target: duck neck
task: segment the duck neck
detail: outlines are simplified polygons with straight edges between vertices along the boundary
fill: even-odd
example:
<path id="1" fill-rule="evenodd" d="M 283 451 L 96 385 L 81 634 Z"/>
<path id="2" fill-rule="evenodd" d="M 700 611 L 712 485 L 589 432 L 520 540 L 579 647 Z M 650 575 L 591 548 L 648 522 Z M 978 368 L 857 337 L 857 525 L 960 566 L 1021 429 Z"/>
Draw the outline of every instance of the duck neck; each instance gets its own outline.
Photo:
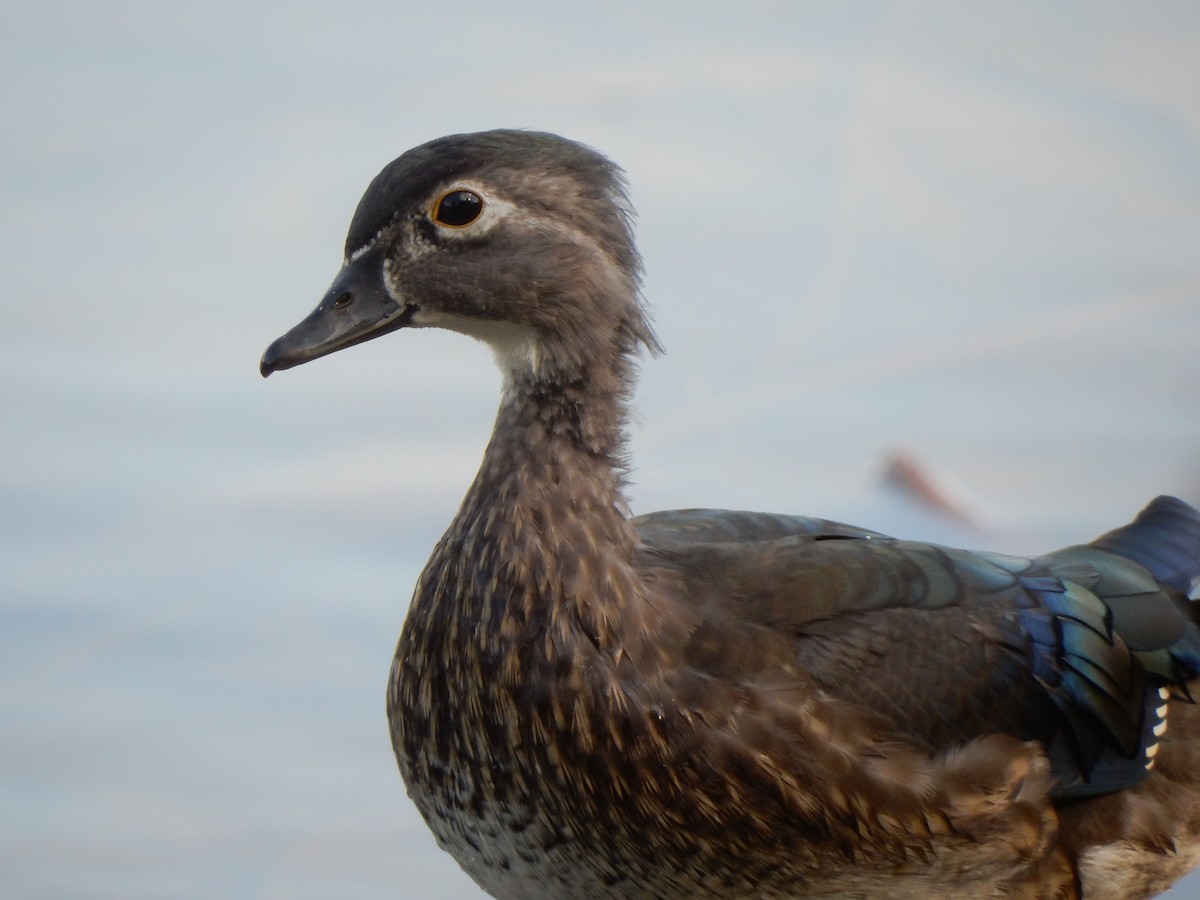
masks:
<path id="1" fill-rule="evenodd" d="M 602 472 L 619 476 L 625 469 L 626 381 L 605 367 L 595 366 L 569 376 L 547 378 L 531 373 L 518 373 L 507 376 L 493 438 L 487 452 L 510 456 L 515 464 L 541 456 L 539 463 L 547 462 L 544 456 L 573 459 L 591 468 L 598 478 Z"/>
<path id="2" fill-rule="evenodd" d="M 571 379 L 510 378 L 481 467 L 455 520 L 436 550 L 417 593 L 452 617 L 484 628 L 474 633 L 495 635 L 553 627 L 570 629 L 587 637 L 596 648 L 614 650 L 622 645 L 622 610 L 640 603 L 640 585 L 631 566 L 637 536 L 623 499 L 625 402 L 623 381 L 610 373 Z"/>
<path id="3" fill-rule="evenodd" d="M 494 430 L 479 472 L 464 502 L 464 511 L 474 517 L 482 515 L 494 525 L 487 530 L 519 530 L 537 546 L 551 553 L 564 536 L 561 532 L 572 520 L 588 524 L 592 538 L 628 555 L 631 531 L 622 491 L 626 469 L 625 432 L 625 392 L 620 380 L 592 372 L 573 378 L 552 380 L 521 376 L 508 378 Z"/>

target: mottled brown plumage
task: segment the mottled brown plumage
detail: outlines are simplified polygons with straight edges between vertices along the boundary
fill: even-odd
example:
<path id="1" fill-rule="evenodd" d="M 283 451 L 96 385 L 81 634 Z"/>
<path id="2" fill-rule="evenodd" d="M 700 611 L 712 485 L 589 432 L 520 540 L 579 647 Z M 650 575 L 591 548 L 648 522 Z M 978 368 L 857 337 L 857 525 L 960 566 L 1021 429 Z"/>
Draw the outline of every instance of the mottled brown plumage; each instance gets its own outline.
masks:
<path id="1" fill-rule="evenodd" d="M 397 650 L 387 697 L 393 744 L 409 793 L 440 843 L 487 892 L 505 898 L 864 897 L 1134 898 L 1162 891 L 1200 859 L 1200 717 L 1186 697 L 1200 668 L 1200 619 L 1187 595 L 1200 571 L 1200 514 L 1175 499 L 1159 498 L 1135 522 L 1086 545 L 1027 560 L 898 541 L 862 529 L 800 517 L 696 509 L 631 518 L 622 495 L 626 406 L 638 350 L 658 348 L 638 295 L 640 270 L 618 169 L 589 149 L 550 135 L 502 131 L 437 139 L 398 158 L 372 182 L 352 221 L 343 269 L 316 312 L 269 348 L 261 366 L 265 375 L 402 327 L 445 327 L 491 343 L 506 380 L 496 426 L 475 481 L 419 580 Z"/>

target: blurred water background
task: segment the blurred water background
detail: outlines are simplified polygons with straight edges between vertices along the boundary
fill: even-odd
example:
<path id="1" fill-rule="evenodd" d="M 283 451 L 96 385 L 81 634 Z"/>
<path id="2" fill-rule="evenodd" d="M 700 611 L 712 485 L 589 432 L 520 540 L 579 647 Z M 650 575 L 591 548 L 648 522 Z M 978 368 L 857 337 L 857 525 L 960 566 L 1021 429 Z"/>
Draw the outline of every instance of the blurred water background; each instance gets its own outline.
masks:
<path id="1" fill-rule="evenodd" d="M 1025 553 L 1086 539 L 1124 521 L 1160 491 L 1200 501 L 1200 9 L 1193 3 L 659 3 L 153 2 L 69 3 L 9 4 L 0 36 L 0 284 L 0 895 L 16 898 L 470 898 L 480 893 L 436 847 L 404 795 L 389 746 L 382 701 L 388 668 L 413 581 L 473 475 L 492 421 L 498 382 L 485 349 L 452 334 L 401 333 L 262 382 L 255 366 L 264 346 L 313 307 L 338 267 L 346 224 L 369 178 L 402 150 L 440 134 L 504 126 L 556 131 L 598 147 L 628 169 L 647 269 L 646 290 L 669 354 L 644 366 L 634 438 L 636 510 L 702 505 L 810 513 L 916 537 Z M 953 506 L 953 515 L 920 502 L 924 481 Z M 1200 876 L 1170 895 L 1200 899 Z"/>

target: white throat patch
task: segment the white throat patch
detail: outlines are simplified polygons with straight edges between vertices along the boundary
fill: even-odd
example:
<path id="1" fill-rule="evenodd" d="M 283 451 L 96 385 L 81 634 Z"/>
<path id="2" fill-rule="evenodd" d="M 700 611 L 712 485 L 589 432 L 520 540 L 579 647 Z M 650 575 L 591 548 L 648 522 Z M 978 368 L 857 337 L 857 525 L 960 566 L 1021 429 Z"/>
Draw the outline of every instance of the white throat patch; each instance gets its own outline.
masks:
<path id="1" fill-rule="evenodd" d="M 486 320 L 420 308 L 414 313 L 411 323 L 412 327 L 437 327 L 463 334 L 481 341 L 490 347 L 507 384 L 513 377 L 531 374 L 539 370 L 542 362 L 539 341 L 535 329 L 529 326 L 500 321 Z"/>

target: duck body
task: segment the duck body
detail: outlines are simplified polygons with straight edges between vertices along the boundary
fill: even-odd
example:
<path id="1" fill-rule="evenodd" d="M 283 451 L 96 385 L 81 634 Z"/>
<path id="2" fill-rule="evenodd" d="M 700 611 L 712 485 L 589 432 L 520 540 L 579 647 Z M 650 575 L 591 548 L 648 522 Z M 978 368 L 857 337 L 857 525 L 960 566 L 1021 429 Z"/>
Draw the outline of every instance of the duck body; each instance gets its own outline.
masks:
<path id="1" fill-rule="evenodd" d="M 265 375 L 402 327 L 448 327 L 491 343 L 505 379 L 500 411 L 479 473 L 417 584 L 392 667 L 387 704 L 394 750 L 409 793 L 439 842 L 484 889 L 496 897 L 649 898 L 702 897 L 1148 897 L 1164 889 L 1200 861 L 1200 717 L 1189 700 L 1200 665 L 1200 616 L 1189 596 L 1200 573 L 1200 513 L 1174 498 L 1157 498 L 1131 523 L 1088 543 L 1028 560 L 901 541 L 859 528 L 803 517 L 705 509 L 631 516 L 622 497 L 626 408 L 638 348 L 658 348 L 638 295 L 639 270 L 618 170 L 593 151 L 552 135 L 506 131 L 440 138 L 399 157 L 372 182 L 352 222 L 343 269 L 315 313 L 269 348 L 261 366 Z"/>

